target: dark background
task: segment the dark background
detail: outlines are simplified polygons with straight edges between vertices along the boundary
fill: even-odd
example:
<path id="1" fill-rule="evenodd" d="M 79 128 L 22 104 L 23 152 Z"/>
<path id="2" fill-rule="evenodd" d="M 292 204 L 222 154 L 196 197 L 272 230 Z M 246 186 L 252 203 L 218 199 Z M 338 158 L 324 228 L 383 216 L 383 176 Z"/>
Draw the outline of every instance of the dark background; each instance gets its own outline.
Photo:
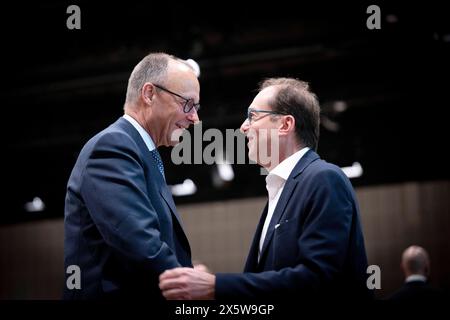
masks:
<path id="1" fill-rule="evenodd" d="M 66 183 L 81 147 L 91 137 L 121 116 L 128 78 L 134 66 L 150 51 L 163 51 L 184 58 L 194 58 L 201 67 L 201 118 L 204 128 L 235 129 L 240 126 L 260 80 L 274 76 L 289 76 L 308 81 L 321 102 L 323 114 L 319 152 L 323 158 L 342 167 L 358 161 L 364 169 L 363 177 L 351 180 L 355 186 L 360 186 L 413 181 L 448 179 L 448 110 L 450 34 L 448 11 L 432 3 L 396 5 L 386 3 L 332 4 L 320 1 L 314 3 L 281 1 L 251 4 L 224 2 L 210 2 L 201 5 L 163 1 L 93 3 L 85 1 L 45 1 L 40 4 L 20 4 L 4 6 L 1 11 L 2 75 L 0 94 L 3 110 L 3 193 L 5 197 L 0 215 L 2 223 L 63 216 Z M 265 183 L 256 165 L 234 165 L 235 180 L 219 188 L 212 185 L 213 165 L 173 165 L 170 161 L 170 149 L 161 148 L 168 184 L 177 184 L 190 177 L 199 188 L 196 195 L 176 198 L 177 203 L 196 202 L 265 195 Z M 378 4 L 381 9 L 381 30 L 369 30 L 366 26 L 368 4 Z M 77 4 L 81 9 L 81 30 L 67 30 L 67 6 Z M 46 209 L 39 213 L 26 213 L 23 205 L 37 196 L 44 201 Z M 342 112 L 334 111 L 333 106 L 341 100 L 348 107 Z"/>

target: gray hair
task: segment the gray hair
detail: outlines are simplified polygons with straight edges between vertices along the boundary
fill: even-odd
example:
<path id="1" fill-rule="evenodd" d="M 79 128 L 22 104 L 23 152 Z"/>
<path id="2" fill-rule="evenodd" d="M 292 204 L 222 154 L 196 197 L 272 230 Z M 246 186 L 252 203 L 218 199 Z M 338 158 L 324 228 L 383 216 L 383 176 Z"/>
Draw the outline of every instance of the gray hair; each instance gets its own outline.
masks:
<path id="1" fill-rule="evenodd" d="M 140 95 L 142 88 L 146 82 L 150 82 L 162 85 L 164 85 L 166 80 L 169 61 L 169 59 L 179 60 L 171 55 L 164 53 L 151 53 L 145 57 L 136 65 L 131 74 L 128 83 L 125 105 L 136 102 Z"/>

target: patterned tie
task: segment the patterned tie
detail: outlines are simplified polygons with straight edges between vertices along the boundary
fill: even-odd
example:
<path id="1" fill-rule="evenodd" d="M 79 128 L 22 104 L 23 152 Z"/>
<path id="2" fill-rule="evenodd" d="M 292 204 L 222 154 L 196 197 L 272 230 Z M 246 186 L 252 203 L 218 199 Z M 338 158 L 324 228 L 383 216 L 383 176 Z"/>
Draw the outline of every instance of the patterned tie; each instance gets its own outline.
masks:
<path id="1" fill-rule="evenodd" d="M 159 153 L 157 149 L 156 148 L 151 151 L 150 152 L 154 160 L 156 161 L 157 165 L 157 166 L 163 177 L 165 180 L 164 168 L 162 160 Z"/>

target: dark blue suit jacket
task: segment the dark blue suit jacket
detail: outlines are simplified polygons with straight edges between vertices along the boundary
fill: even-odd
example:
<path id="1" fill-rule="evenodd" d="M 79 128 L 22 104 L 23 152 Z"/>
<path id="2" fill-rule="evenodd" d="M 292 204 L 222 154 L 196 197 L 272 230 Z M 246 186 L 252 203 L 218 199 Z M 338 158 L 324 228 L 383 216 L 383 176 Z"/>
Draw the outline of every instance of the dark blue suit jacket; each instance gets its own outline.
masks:
<path id="1" fill-rule="evenodd" d="M 164 270 L 182 266 L 192 266 L 189 243 L 182 228 L 180 218 L 167 185 L 142 138 L 134 127 L 125 118 L 121 118 L 87 142 L 80 154 L 68 182 L 65 206 L 65 269 L 70 265 L 78 265 L 81 270 L 81 289 L 69 289 L 65 286 L 65 299 L 119 298 L 163 299 L 158 284 L 158 277 Z"/>
<path id="2" fill-rule="evenodd" d="M 388 300 L 403 302 L 417 302 L 419 303 L 432 302 L 430 303 L 448 301 L 447 297 L 444 296 L 444 292 L 439 289 L 432 287 L 428 282 L 418 281 L 409 281 L 411 282 L 404 283 L 402 287 L 388 298 Z"/>
<path id="3" fill-rule="evenodd" d="M 339 167 L 321 160 L 314 151 L 310 150 L 300 159 L 287 180 L 272 217 L 262 249 L 260 261 L 258 263 L 258 250 L 261 233 L 267 213 L 267 204 L 263 213 L 252 243 L 243 274 L 216 274 L 216 299 L 295 299 L 301 296 L 308 298 L 342 297 L 350 295 L 360 297 L 369 295 L 366 286 L 366 277 L 367 261 L 357 202 L 351 183 Z"/>

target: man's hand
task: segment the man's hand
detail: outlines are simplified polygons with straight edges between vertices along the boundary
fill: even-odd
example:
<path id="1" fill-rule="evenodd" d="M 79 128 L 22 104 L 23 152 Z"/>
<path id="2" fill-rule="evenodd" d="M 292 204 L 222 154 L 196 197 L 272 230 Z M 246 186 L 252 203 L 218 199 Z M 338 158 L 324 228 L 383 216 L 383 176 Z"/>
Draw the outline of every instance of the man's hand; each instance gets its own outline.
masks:
<path id="1" fill-rule="evenodd" d="M 199 262 L 195 261 L 193 261 L 193 266 L 195 270 L 199 271 L 203 271 L 208 273 L 212 273 L 207 266 Z"/>
<path id="2" fill-rule="evenodd" d="M 169 300 L 210 300 L 214 299 L 215 287 L 215 275 L 209 273 L 198 269 L 186 268 L 174 268 L 176 269 L 167 270 L 160 275 L 159 280 L 159 286 L 164 297 Z"/>

